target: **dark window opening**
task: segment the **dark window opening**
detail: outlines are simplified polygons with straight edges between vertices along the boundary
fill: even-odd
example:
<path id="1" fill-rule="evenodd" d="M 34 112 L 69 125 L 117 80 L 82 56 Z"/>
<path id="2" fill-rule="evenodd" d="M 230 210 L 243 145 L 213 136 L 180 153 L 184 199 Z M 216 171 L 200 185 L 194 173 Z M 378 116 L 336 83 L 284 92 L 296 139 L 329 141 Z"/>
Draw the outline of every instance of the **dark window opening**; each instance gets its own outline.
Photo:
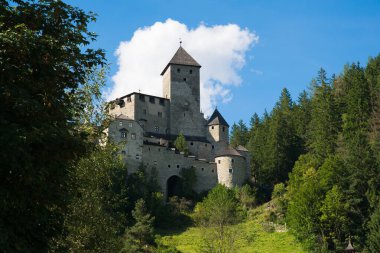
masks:
<path id="1" fill-rule="evenodd" d="M 177 169 L 178 168 L 181 166 L 177 165 Z"/>
<path id="2" fill-rule="evenodd" d="M 207 147 L 207 144 L 205 144 L 205 147 Z"/>
<path id="3" fill-rule="evenodd" d="M 223 125 L 223 132 L 225 132 L 225 127 Z"/>
<path id="4" fill-rule="evenodd" d="M 180 73 L 180 68 L 178 68 L 177 71 L 177 73 Z"/>
<path id="5" fill-rule="evenodd" d="M 204 171 L 204 168 L 201 168 L 202 171 Z"/>
<path id="6" fill-rule="evenodd" d="M 153 97 L 149 97 L 149 102 L 151 103 L 155 103 L 155 98 Z"/>
<path id="7" fill-rule="evenodd" d="M 221 160 L 218 160 L 219 165 L 221 162 Z"/>
<path id="8" fill-rule="evenodd" d="M 127 102 L 131 102 L 131 97 L 129 97 L 131 96 L 127 97 Z"/>
<path id="9" fill-rule="evenodd" d="M 168 168 L 172 167 L 170 166 L 172 165 L 168 165 Z"/>
<path id="10" fill-rule="evenodd" d="M 215 148 L 213 144 L 212 147 L 213 150 Z"/>
<path id="11" fill-rule="evenodd" d="M 189 73 L 192 74 L 192 70 L 190 70 Z"/>
<path id="12" fill-rule="evenodd" d="M 188 79 L 184 78 L 183 77 L 183 81 L 186 81 Z"/>
<path id="13" fill-rule="evenodd" d="M 162 112 L 158 112 L 158 117 L 162 118 Z"/>
<path id="14" fill-rule="evenodd" d="M 185 118 L 185 113 L 183 115 Z"/>
<path id="15" fill-rule="evenodd" d="M 232 159 L 232 163 L 234 163 L 234 159 Z"/>
<path id="16" fill-rule="evenodd" d="M 193 146 L 193 142 L 191 142 L 190 145 Z"/>
<path id="17" fill-rule="evenodd" d="M 164 99 L 162 98 L 159 99 L 159 104 L 162 105 L 164 105 Z"/>
<path id="18" fill-rule="evenodd" d="M 212 169 L 212 173 L 214 173 L 214 169 Z"/>
<path id="19" fill-rule="evenodd" d="M 143 112 L 144 115 L 148 114 L 147 113 L 146 109 L 144 109 Z"/>
<path id="20" fill-rule="evenodd" d="M 160 152 L 160 148 L 159 147 L 158 152 Z"/>
<path id="21" fill-rule="evenodd" d="M 231 169 L 229 169 L 229 173 L 232 173 L 234 171 Z"/>
<path id="22" fill-rule="evenodd" d="M 145 96 L 141 94 L 140 93 L 139 98 L 141 101 L 145 101 Z"/>
<path id="23" fill-rule="evenodd" d="M 211 129 L 214 129 L 214 126 L 212 126 Z"/>
<path id="24" fill-rule="evenodd" d="M 122 150 L 124 151 L 121 151 L 122 156 L 123 155 L 126 155 L 126 151 Z"/>
<path id="25" fill-rule="evenodd" d="M 121 132 L 121 138 L 126 138 L 127 137 L 127 133 L 125 132 Z"/>

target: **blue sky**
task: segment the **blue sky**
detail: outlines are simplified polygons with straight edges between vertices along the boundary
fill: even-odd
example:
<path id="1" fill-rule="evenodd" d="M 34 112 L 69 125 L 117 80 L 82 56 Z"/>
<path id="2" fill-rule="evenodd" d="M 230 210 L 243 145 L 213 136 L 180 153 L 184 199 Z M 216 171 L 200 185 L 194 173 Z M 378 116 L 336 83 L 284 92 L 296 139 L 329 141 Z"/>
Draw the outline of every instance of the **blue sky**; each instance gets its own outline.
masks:
<path id="1" fill-rule="evenodd" d="M 114 1 L 74 1 L 66 1 L 87 11 L 92 11 L 98 14 L 97 22 L 90 25 L 90 29 L 99 35 L 98 40 L 93 46 L 102 48 L 106 50 L 108 60 L 111 65 L 109 86 L 113 85 L 112 77 L 118 70 L 117 59 L 115 53 L 121 41 L 129 41 L 138 28 L 151 26 L 156 22 L 163 22 L 169 18 L 184 24 L 190 29 L 194 29 L 202 23 L 209 26 L 235 24 L 259 36 L 259 42 L 248 50 L 245 55 L 245 65 L 238 73 L 242 79 L 241 85 L 230 87 L 233 98 L 228 104 L 218 103 L 218 108 L 230 124 L 241 119 L 248 123 L 251 116 L 256 111 L 260 116 L 266 108 L 269 112 L 280 95 L 281 89 L 285 87 L 290 91 L 292 98 L 296 100 L 300 92 L 308 86 L 320 67 L 324 68 L 329 74 L 338 74 L 342 71 L 344 64 L 359 61 L 362 65 L 366 64 L 369 56 L 377 56 L 380 52 L 380 1 L 333 1 L 205 1 L 165 1 L 151 0 L 128 1 L 122 0 Z"/>

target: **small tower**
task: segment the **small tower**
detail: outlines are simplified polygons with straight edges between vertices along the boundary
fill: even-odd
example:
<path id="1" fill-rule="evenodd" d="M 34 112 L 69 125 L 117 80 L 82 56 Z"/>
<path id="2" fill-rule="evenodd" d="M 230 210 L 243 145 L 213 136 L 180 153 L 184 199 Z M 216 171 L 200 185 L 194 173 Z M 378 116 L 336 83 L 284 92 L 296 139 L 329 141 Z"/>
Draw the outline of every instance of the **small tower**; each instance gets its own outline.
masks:
<path id="1" fill-rule="evenodd" d="M 225 144 L 228 144 L 229 138 L 229 125 L 217 109 L 215 109 L 215 110 L 208 121 L 208 127 L 209 137 L 211 138 L 212 142 L 225 142 Z"/>
<path id="2" fill-rule="evenodd" d="M 161 73 L 163 77 L 163 97 L 169 99 L 170 99 L 170 120 L 169 134 L 174 135 L 178 135 L 181 131 L 184 135 L 191 136 L 200 136 L 204 135 L 204 131 L 201 130 L 204 123 L 203 117 L 200 112 L 200 71 L 201 65 L 180 46 L 177 51 Z"/>

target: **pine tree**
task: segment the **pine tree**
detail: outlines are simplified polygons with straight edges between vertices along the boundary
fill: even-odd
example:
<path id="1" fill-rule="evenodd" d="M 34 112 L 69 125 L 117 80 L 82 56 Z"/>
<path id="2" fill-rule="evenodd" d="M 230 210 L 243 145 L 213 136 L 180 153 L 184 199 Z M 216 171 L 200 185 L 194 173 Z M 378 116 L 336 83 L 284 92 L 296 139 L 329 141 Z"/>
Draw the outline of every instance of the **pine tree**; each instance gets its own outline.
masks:
<path id="1" fill-rule="evenodd" d="M 153 226 L 154 218 L 149 213 L 148 214 L 146 208 L 144 199 L 139 199 L 136 203 L 135 207 L 132 213 L 135 223 L 131 228 L 127 229 L 125 237 L 126 237 L 124 247 L 122 251 L 124 253 L 154 252 L 154 231 Z"/>
<path id="2" fill-rule="evenodd" d="M 233 147 L 236 147 L 240 145 L 244 146 L 248 143 L 249 139 L 249 134 L 248 129 L 244 122 L 241 120 L 239 120 L 238 124 L 236 124 L 234 123 L 231 129 L 230 145 Z"/>

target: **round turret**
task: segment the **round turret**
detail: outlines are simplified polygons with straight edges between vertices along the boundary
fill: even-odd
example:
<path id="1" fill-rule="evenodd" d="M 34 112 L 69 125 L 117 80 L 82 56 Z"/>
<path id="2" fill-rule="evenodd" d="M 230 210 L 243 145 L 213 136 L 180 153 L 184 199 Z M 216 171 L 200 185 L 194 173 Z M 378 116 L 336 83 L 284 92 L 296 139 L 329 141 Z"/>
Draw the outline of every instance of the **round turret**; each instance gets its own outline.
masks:
<path id="1" fill-rule="evenodd" d="M 241 186 L 247 178 L 246 173 L 246 164 L 245 157 L 239 154 L 236 150 L 232 149 L 228 149 L 221 154 L 216 156 L 215 159 L 217 166 L 218 183 L 222 184 L 230 188 L 236 186 Z"/>

